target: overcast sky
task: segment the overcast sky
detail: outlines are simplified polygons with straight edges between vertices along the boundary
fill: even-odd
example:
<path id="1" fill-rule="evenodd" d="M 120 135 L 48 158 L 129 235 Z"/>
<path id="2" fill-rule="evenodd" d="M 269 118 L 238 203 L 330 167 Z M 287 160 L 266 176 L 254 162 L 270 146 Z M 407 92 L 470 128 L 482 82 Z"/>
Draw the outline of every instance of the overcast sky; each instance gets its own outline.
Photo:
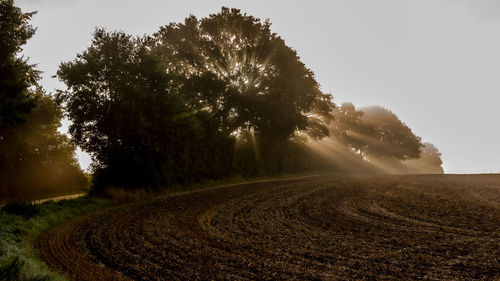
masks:
<path id="1" fill-rule="evenodd" d="M 95 27 L 104 27 L 110 30 L 118 29 L 134 35 L 150 34 L 168 23 L 181 21 L 190 14 L 202 17 L 219 11 L 222 6 L 234 7 L 262 19 L 270 18 L 272 30 L 284 38 L 287 44 L 296 49 L 303 62 L 314 71 L 323 91 L 331 93 L 337 103 L 352 102 L 357 106 L 380 105 L 391 110 L 418 135 L 437 146 L 443 154 L 444 168 L 447 173 L 479 173 L 500 171 L 500 0 L 405 0 L 284 1 L 220 1 L 211 0 L 189 1 L 143 0 L 139 1 L 97 0 L 19 0 L 14 2 L 25 11 L 39 11 L 31 23 L 39 29 L 25 47 L 24 54 L 44 72 L 42 84 L 48 91 L 65 87 L 53 77 L 60 62 L 70 60 L 89 46 Z M 79 151 L 79 161 L 86 168 L 91 160 Z"/>

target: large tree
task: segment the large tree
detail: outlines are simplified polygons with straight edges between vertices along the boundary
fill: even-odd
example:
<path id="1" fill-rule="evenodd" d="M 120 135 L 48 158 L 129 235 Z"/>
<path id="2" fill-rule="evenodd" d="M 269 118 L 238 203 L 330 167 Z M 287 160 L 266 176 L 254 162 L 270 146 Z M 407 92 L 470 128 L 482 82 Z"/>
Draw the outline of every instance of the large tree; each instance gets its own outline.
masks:
<path id="1" fill-rule="evenodd" d="M 23 13 L 20 8 L 14 6 L 13 0 L 0 0 L 0 130 L 4 129 L 6 125 L 13 125 L 23 121 L 22 115 L 28 113 L 35 104 L 35 96 L 31 94 L 30 87 L 34 86 L 39 76 L 38 71 L 23 58 L 20 54 L 22 47 L 33 35 L 36 29 L 29 24 L 30 19 L 35 13 Z M 0 131 L 0 137 L 2 136 L 2 132 Z"/>
<path id="2" fill-rule="evenodd" d="M 322 93 L 312 71 L 301 62 L 295 50 L 287 46 L 282 38 L 271 31 L 269 21 L 262 22 L 257 18 L 242 13 L 237 9 L 222 8 L 220 12 L 201 19 L 191 16 L 185 19 L 184 23 L 173 23 L 163 27 L 154 36 L 155 50 L 162 56 L 167 72 L 183 73 L 187 78 L 193 76 L 223 80 L 231 90 L 212 92 L 191 92 L 201 104 L 221 120 L 223 128 L 237 134 L 249 132 L 271 139 L 287 139 L 297 130 L 304 130 L 311 124 L 325 127 L 318 116 L 329 116 L 333 106 L 330 95 Z M 328 130 L 314 130 L 322 133 L 319 137 L 324 137 Z"/>
<path id="3" fill-rule="evenodd" d="M 171 72 L 166 73 L 163 64 L 158 56 L 150 51 L 147 38 L 134 38 L 121 32 L 107 32 L 99 28 L 95 33 L 91 46 L 73 61 L 62 63 L 57 75 L 67 86 L 67 90 L 59 92 L 58 99 L 64 106 L 69 118 L 73 123 L 69 129 L 74 141 L 83 149 L 91 154 L 94 160 L 94 169 L 97 188 L 112 185 L 127 187 L 143 187 L 150 188 L 202 178 L 216 178 L 229 172 L 231 163 L 232 141 L 225 132 L 220 131 L 218 122 L 205 111 L 193 105 L 193 101 L 187 98 L 185 92 L 189 92 L 192 87 L 204 85 L 200 91 L 217 91 L 218 86 L 225 88 L 209 77 L 194 77 L 186 78 Z M 198 79 L 197 84 L 189 79 Z"/>

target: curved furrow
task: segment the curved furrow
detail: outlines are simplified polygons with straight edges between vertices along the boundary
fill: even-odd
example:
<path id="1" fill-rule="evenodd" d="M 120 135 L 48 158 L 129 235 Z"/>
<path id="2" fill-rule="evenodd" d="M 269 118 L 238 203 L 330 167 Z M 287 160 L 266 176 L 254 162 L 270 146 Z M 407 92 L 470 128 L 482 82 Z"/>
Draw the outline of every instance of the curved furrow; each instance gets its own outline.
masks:
<path id="1" fill-rule="evenodd" d="M 53 229 L 41 237 L 39 245 L 42 256 L 50 265 L 58 268 L 79 280 L 116 280 L 128 278 L 134 280 L 319 280 L 373 280 L 429 279 L 436 280 L 465 279 L 500 279 L 500 241 L 499 237 L 500 213 L 499 204 L 490 198 L 500 198 L 500 178 L 482 181 L 444 176 L 438 177 L 398 176 L 355 177 L 317 176 L 292 180 L 255 183 L 212 189 L 163 198 L 135 207 L 127 207 L 122 210 L 88 215 Z"/>

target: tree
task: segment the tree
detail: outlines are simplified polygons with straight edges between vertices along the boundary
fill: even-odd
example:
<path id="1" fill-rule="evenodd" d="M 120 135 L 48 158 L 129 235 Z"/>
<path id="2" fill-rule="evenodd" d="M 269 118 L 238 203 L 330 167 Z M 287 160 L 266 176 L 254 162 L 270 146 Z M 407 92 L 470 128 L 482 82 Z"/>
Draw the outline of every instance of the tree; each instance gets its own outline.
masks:
<path id="1" fill-rule="evenodd" d="M 294 50 L 287 46 L 282 38 L 271 32 L 269 21 L 262 22 L 258 19 L 242 13 L 237 9 L 231 9 L 223 7 L 221 12 L 199 20 L 193 16 L 187 17 L 183 23 L 172 23 L 161 28 L 154 36 L 155 49 L 162 58 L 167 72 L 180 73 L 187 77 L 193 76 L 223 80 L 229 89 L 208 93 L 196 92 L 192 93 L 202 107 L 206 107 L 223 122 L 222 127 L 236 135 L 246 132 L 250 132 L 269 139 L 287 139 L 297 130 L 303 130 L 309 127 L 311 117 L 329 116 L 332 108 L 331 96 L 322 93 L 312 71 L 305 67 Z M 326 128 L 325 124 L 316 122 L 321 118 L 316 118 L 314 124 Z M 315 131 L 327 133 L 327 129 Z M 323 134 L 316 137 L 324 137 Z"/>
<path id="2" fill-rule="evenodd" d="M 94 160 L 93 166 L 97 190 L 112 185 L 126 187 L 139 187 L 154 188 L 180 182 L 219 177 L 228 173 L 231 165 L 232 139 L 218 128 L 218 123 L 209 113 L 195 106 L 186 96 L 185 92 L 192 88 L 194 76 L 187 78 L 165 70 L 163 63 L 158 56 L 150 51 L 149 38 L 134 38 L 121 32 L 107 32 L 99 28 L 95 33 L 91 46 L 74 60 L 60 65 L 58 76 L 67 86 L 67 90 L 58 92 L 58 100 L 64 107 L 72 124 L 69 129 L 75 143 L 91 154 Z M 210 91 L 219 84 L 212 84 L 210 77 L 201 77 L 207 84 L 202 91 Z"/>
<path id="3" fill-rule="evenodd" d="M 400 121 L 398 117 L 393 113 L 381 107 L 375 106 L 358 110 L 349 102 L 334 110 L 334 120 L 331 124 L 331 131 L 339 141 L 356 153 L 360 154 L 364 157 L 386 158 L 387 159 L 400 160 L 417 159 L 420 155 L 421 139 L 412 132 L 410 128 Z"/>
<path id="4" fill-rule="evenodd" d="M 38 87 L 36 82 L 39 78 L 39 72 L 24 58 L 18 55 L 22 50 L 22 46 L 33 36 L 35 29 L 28 22 L 35 13 L 24 13 L 10 0 L 0 0 L 0 198 L 11 198 L 30 199 L 75 191 L 80 191 L 87 186 L 87 179 L 78 165 L 74 156 L 75 147 L 66 136 L 61 134 L 57 131 L 62 115 L 60 110 L 49 95 L 44 94 L 42 89 Z"/>
<path id="5" fill-rule="evenodd" d="M 356 110 L 355 106 L 351 103 L 345 103 L 334 109 L 334 118 L 330 125 L 330 133 L 343 144 L 352 150 L 360 154 L 364 154 L 368 153 L 368 147 L 374 141 L 369 141 L 376 133 L 375 127 L 362 119 L 364 113 Z"/>
<path id="6" fill-rule="evenodd" d="M 433 174 L 435 173 L 440 174 L 444 173 L 442 165 L 441 154 L 437 148 L 432 143 L 425 142 L 421 148 L 421 154 L 420 158 L 404 161 L 403 163 L 408 169 L 412 173 L 422 173 Z"/>
<path id="7" fill-rule="evenodd" d="M 42 196 L 51 196 L 71 192 L 80 192 L 87 187 L 87 179 L 81 170 L 74 156 L 76 148 L 66 136 L 57 131 L 62 116 L 61 109 L 56 105 L 51 97 L 38 90 L 34 95 L 37 99 L 37 103 L 30 113 L 20 116 L 26 121 L 13 126 L 6 127 L 5 133 L 6 137 L 0 140 L 0 197 L 32 199 Z"/>
<path id="8" fill-rule="evenodd" d="M 28 39 L 32 37 L 36 29 L 31 26 L 28 22 L 35 13 L 22 13 L 21 9 L 14 6 L 13 0 L 0 0 L 0 131 L 0 137 L 6 125 L 13 125 L 23 121 L 22 115 L 28 113 L 34 106 L 36 102 L 35 96 L 30 93 L 30 87 L 34 86 L 39 76 L 39 72 L 22 57 L 18 56 L 22 50 L 21 46 L 25 44 Z"/>
<path id="9" fill-rule="evenodd" d="M 421 138 L 415 135 L 409 127 L 405 124 L 392 112 L 384 108 L 377 106 L 373 106 L 360 109 L 364 113 L 362 119 L 375 127 L 376 134 L 374 139 L 378 141 L 368 146 L 368 154 L 376 157 L 389 158 L 400 160 L 416 159 L 420 157 L 420 148 L 422 147 Z"/>

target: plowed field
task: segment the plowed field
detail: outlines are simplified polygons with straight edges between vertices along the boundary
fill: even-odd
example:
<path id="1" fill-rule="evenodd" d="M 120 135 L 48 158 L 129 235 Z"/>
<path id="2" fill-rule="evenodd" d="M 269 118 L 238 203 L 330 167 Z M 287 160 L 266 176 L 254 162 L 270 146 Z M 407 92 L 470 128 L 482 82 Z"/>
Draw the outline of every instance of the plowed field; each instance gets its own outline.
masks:
<path id="1" fill-rule="evenodd" d="M 415 279 L 444 280 L 500 280 L 500 175 L 441 175 L 431 176 L 416 176 L 341 177 L 335 176 L 318 176 L 298 179 L 256 183 L 218 188 L 166 197 L 138 206 L 107 210 L 81 217 L 50 230 L 41 236 L 38 244 L 42 257 L 50 266 L 61 270 L 76 280 L 292 280 L 392 280 Z"/>

